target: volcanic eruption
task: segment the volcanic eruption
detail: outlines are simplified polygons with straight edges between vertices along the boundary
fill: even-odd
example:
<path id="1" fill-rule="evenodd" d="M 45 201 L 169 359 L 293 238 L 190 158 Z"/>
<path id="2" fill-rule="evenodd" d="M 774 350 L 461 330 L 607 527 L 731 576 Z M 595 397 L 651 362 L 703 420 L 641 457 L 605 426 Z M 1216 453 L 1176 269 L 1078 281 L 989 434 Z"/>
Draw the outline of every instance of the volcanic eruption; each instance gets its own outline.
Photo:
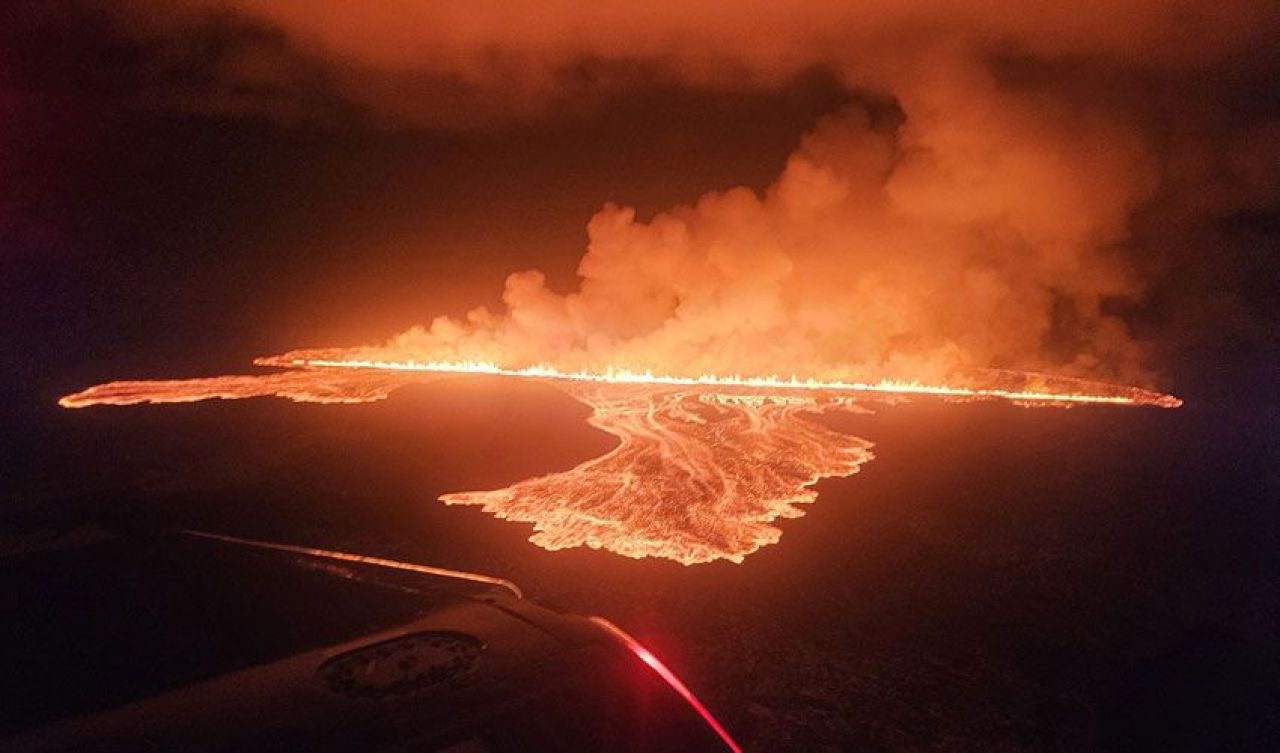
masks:
<path id="1" fill-rule="evenodd" d="M 1121 312 L 1142 294 L 1143 279 L 1124 258 L 1132 213 L 1158 189 L 1157 159 L 1137 119 L 1068 88 L 1055 98 L 1011 79 L 992 54 L 1011 39 L 1031 51 L 1053 53 L 1098 29 L 1068 13 L 1067 27 L 972 18 L 969 34 L 937 38 L 911 14 L 888 11 L 847 24 L 864 44 L 829 48 L 821 31 L 779 24 L 777 46 L 806 51 L 798 63 L 824 63 L 839 70 L 850 90 L 848 106 L 818 121 L 766 188 L 730 187 L 645 219 L 628 207 L 606 204 L 590 221 L 576 289 L 559 293 L 537 269 L 515 272 L 505 282 L 502 311 L 481 307 L 411 328 L 380 345 L 299 350 L 258 360 L 274 373 L 173 381 L 111 382 L 62 398 L 64 407 L 277 396 L 300 402 L 355 403 L 383 399 L 400 386 L 457 373 L 543 380 L 592 408 L 591 424 L 619 440 L 613 451 L 576 467 L 497 490 L 446 494 L 445 503 L 479 505 L 496 516 L 534 524 L 533 542 L 550 550 L 585 545 L 633 557 L 658 556 L 689 563 L 741 558 L 780 537 L 774 519 L 798 516 L 817 479 L 854 474 L 871 456 L 870 443 L 810 421 L 811 413 L 865 410 L 904 399 L 1005 400 L 1028 406 L 1129 405 L 1177 407 L 1174 396 L 1111 383 L 1151 383 L 1144 346 L 1131 335 Z M 355 81 L 370 71 L 417 71 L 390 48 L 353 41 L 309 15 L 300 20 L 270 4 L 248 4 L 314 43 L 314 55 L 333 46 Z M 699 59 L 647 20 L 621 48 L 637 55 L 668 54 L 682 78 L 719 80 L 723 70 L 688 63 Z M 706 42 L 760 76 L 785 74 L 775 59 L 742 52 L 741 40 L 775 24 L 728 25 Z M 550 66 L 577 49 L 541 46 L 514 25 L 502 42 Z M 1139 17 L 1140 44 L 1157 49 L 1165 29 L 1159 13 Z M 1131 40 L 1106 33 L 1085 51 L 1124 58 Z M 483 66 L 468 73 L 477 88 L 530 85 L 522 75 L 491 82 Z M 537 111 L 545 91 L 520 90 Z M 451 72 L 448 56 L 425 64 Z M 601 23 L 612 35 L 634 27 Z"/>
<path id="2" fill-rule="evenodd" d="M 621 372 L 562 372 L 548 367 L 513 370 L 491 364 L 309 360 L 287 357 L 259 359 L 261 364 L 289 368 L 265 375 L 106 383 L 61 399 L 63 407 L 185 402 L 215 398 L 234 399 L 273 395 L 300 402 L 355 403 L 385 399 L 395 388 L 452 374 L 480 374 L 547 381 L 593 409 L 589 423 L 619 439 L 612 451 L 565 471 L 526 480 L 498 490 L 451 493 L 440 497 L 447 504 L 477 505 L 498 517 L 535 525 L 532 543 L 553 550 L 586 545 L 631 557 L 664 557 L 689 565 L 723 558 L 736 562 L 782 535 L 772 520 L 803 515 L 796 505 L 817 499 L 811 487 L 819 479 L 851 475 L 872 458 L 870 442 L 816 423 L 805 416 L 828 411 L 866 412 L 867 406 L 921 395 L 952 400 L 1002 399 L 1028 406 L 1090 404 L 1178 407 L 1179 399 L 1146 390 L 1026 374 L 989 374 L 987 388 L 886 382 L 870 384 L 814 380 L 704 376 L 690 378 Z"/>

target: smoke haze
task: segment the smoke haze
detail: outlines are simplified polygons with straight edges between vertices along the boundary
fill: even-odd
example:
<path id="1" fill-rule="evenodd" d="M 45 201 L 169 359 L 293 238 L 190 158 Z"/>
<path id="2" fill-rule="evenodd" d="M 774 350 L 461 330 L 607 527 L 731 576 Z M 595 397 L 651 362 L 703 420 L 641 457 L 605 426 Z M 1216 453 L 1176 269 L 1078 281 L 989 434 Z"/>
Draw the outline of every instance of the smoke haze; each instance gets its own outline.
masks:
<path id="1" fill-rule="evenodd" d="M 1037 7 L 1011 2 L 874 4 L 782 3 L 519 4 L 386 2 L 371 4 L 213 0 L 193 4 L 146 0 L 120 10 L 134 34 L 172 46 L 209 26 L 240 28 L 241 43 L 221 46 L 197 84 L 151 93 L 183 107 L 305 120 L 340 102 L 383 128 L 466 127 L 589 116 L 593 107 L 649 77 L 712 89 L 770 87 L 815 67 L 832 71 L 848 90 L 849 104 L 815 124 L 766 190 L 727 186 L 648 218 L 611 203 L 590 218 L 577 289 L 553 290 L 539 270 L 518 271 L 506 279 L 501 308 L 430 320 L 378 346 L 343 352 L 360 357 L 491 360 L 514 367 L 543 363 L 570 369 L 616 367 L 661 371 L 939 379 L 975 368 L 1013 368 L 1136 381 L 1154 380 L 1149 349 L 1125 316 L 1148 296 L 1151 278 L 1165 272 L 1192 235 L 1214 242 L 1190 217 L 1216 217 L 1276 201 L 1280 172 L 1273 159 L 1280 126 L 1274 108 L 1249 102 L 1250 72 L 1267 56 L 1278 13 L 1273 3 L 1154 2 Z M 1252 108 L 1247 119 L 1230 118 L 1232 109 Z"/>

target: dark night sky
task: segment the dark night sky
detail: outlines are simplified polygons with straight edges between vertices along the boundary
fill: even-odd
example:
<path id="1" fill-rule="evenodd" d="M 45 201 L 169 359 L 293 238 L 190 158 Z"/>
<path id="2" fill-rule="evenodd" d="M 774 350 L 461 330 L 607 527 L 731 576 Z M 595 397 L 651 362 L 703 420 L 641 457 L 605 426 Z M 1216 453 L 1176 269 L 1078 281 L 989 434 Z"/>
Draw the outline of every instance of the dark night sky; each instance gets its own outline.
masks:
<path id="1" fill-rule="evenodd" d="M 236 368 L 252 355 L 306 343 L 354 344 L 382 337 L 437 313 L 456 313 L 497 299 L 502 278 L 514 269 L 537 265 L 566 287 L 585 243 L 585 220 L 606 201 L 628 202 L 647 214 L 696 197 L 710 186 L 768 183 L 807 126 L 848 98 L 831 77 L 815 71 L 767 92 L 691 92 L 656 81 L 583 120 L 466 130 L 384 129 L 350 121 L 315 118 L 286 126 L 261 117 L 195 115 L 141 102 L 134 95 L 146 82 L 146 53 L 122 41 L 84 40 L 72 29 L 41 29 L 45 38 L 20 39 L 20 80 L 9 83 L 14 117 L 6 153 L 20 179 L 7 188 L 6 313 L 15 326 L 15 383 L 49 374 L 49 359 L 65 358 L 158 375 L 167 366 L 197 373 L 202 367 Z M 113 61 L 121 70 L 93 73 Z"/>
<path id="2" fill-rule="evenodd" d="M 414 106 L 394 107 L 367 69 L 353 74 L 306 44 L 288 20 L 261 20 L 224 8 L 198 22 L 145 25 L 84 2 L 56 11 L 20 2 L 16 21 L 0 32 L 0 316 L 4 357 L 0 393 L 0 527 L 19 539 L 27 527 L 74 525 L 156 479 L 245 464 L 248 488 L 266 490 L 298 470 L 224 448 L 200 471 L 201 442 L 155 412 L 123 420 L 117 458 L 107 416 L 73 427 L 54 403 L 62 394 L 113 378 L 183 377 L 243 371 L 252 357 L 304 346 L 368 344 L 434 316 L 499 303 L 502 279 L 511 271 L 538 266 L 556 290 L 571 290 L 586 241 L 586 222 L 606 201 L 631 205 L 644 218 L 722 187 L 770 185 L 813 122 L 852 101 L 898 113 L 891 87 L 850 81 L 840 63 L 803 59 L 768 80 L 686 76 L 643 45 L 624 45 L 613 60 L 604 41 L 564 64 L 550 108 L 508 112 L 492 103 L 519 92 L 456 85 L 446 72 L 396 69 L 393 89 Z M 924 500 L 957 492 L 942 481 L 869 481 L 870 503 L 913 494 L 908 523 L 870 515 L 870 528 L 886 537 L 839 561 L 887 577 L 905 567 L 903 591 L 926 601 L 871 617 L 882 655 L 902 660 L 894 626 L 975 618 L 978 632 L 1025 629 L 981 623 L 920 572 L 949 564 L 951 526 L 997 549 L 992 561 L 959 554 L 959 571 L 1003 598 L 1030 593 L 1009 621 L 1044 619 L 1063 632 L 1074 596 L 1004 582 L 1035 546 L 1016 540 L 1033 513 L 1014 504 L 1006 519 L 967 494 L 1049 495 L 1060 548 L 1104 538 L 1110 560 L 1097 582 L 1087 564 L 1067 580 L 1119 603 L 1135 592 L 1125 573 L 1157 583 L 1143 603 L 1171 620 L 1165 632 L 1113 603 L 1095 604 L 1104 646 L 1131 661 L 1094 694 L 1082 690 L 1096 674 L 1063 682 L 1088 709 L 1018 721 L 1023 748 L 1060 749 L 1082 741 L 1111 749 L 1145 749 L 1140 738 L 1160 723 L 1144 717 L 1130 728 L 1107 717 L 1127 697 L 1158 717 L 1160 699 L 1139 679 L 1147 672 L 1243 701 L 1250 735 L 1268 726 L 1256 718 L 1273 692 L 1274 652 L 1234 682 L 1262 641 L 1253 631 L 1280 619 L 1275 552 L 1280 550 L 1280 339 L 1280 65 L 1271 46 L 1223 31 L 1223 56 L 1144 54 L 1145 36 L 1122 56 L 1106 42 L 1049 44 L 1018 27 L 982 59 L 1009 92 L 1041 92 L 1082 112 L 1122 112 L 1138 126 L 1157 164 L 1157 184 L 1132 211 L 1122 255 L 1144 282 L 1141 296 L 1115 306 L 1145 349 L 1160 385 L 1188 401 L 1171 425 L 1144 416 L 1133 429 L 1080 416 L 1055 424 L 1049 441 L 1085 479 L 1060 469 L 1029 490 L 1010 478 L 1051 459 L 1028 448 L 1035 419 L 942 418 L 939 437 L 963 435 L 973 425 L 1023 449 L 1004 465 L 966 476 L 979 447 L 941 449 L 925 437 L 905 444 L 975 485 L 959 500 L 931 508 Z M 250 416 L 253 406 L 202 406 L 186 416 L 229 447 L 242 419 L 257 438 L 323 437 L 308 449 L 338 455 L 382 430 L 400 441 L 438 443 L 434 430 L 517 454 L 512 438 L 445 417 L 423 430 L 396 429 L 382 413 L 335 421 L 310 413 L 298 428 L 279 405 Z M 345 518 L 337 492 L 312 531 L 342 541 L 345 529 L 382 535 L 413 515 L 404 485 L 388 482 L 389 522 L 366 509 Z M 538 552 L 531 561 L 477 560 L 509 566 L 557 599 L 609 598 L 597 587 L 574 594 L 554 582 L 565 570 Z M 1127 510 L 1080 523 L 1069 513 L 1071 500 L 1104 499 L 1115 509 L 1152 503 L 1169 527 Z M 530 393 L 527 425 L 577 426 L 578 417 L 553 397 Z M 761 611 L 718 604 L 725 614 L 688 621 L 722 630 Z M 676 574 L 652 568 L 660 585 L 644 597 L 654 603 L 679 591 Z M 506 419 L 469 394 L 445 396 L 492 422 Z M 1132 636 L 1150 633 L 1167 654 L 1127 653 Z M 895 600 L 856 578 L 841 598 Z M 796 528 L 782 539 L 836 548 L 829 535 Z M 265 79 L 226 74 L 247 59 L 268 60 Z M 158 457 L 146 455 L 152 429 L 180 434 Z M 1050 676 L 1088 651 L 1066 638 Z M 767 573 L 816 564 L 799 554 L 778 554 Z M 715 683 L 750 682 L 683 656 Z M 567 446 L 589 452 L 597 438 L 565 428 Z M 286 535 L 291 513 L 263 514 L 269 532 Z M 459 529 L 480 538 L 497 522 L 475 516 Z M 1180 686 L 1168 707 L 1188 714 L 1194 692 Z M 855 739 L 894 750 L 904 739 L 867 733 Z M 196 518 L 219 520 L 207 495 L 192 503 Z M 537 469 L 566 461 L 536 454 L 513 465 Z M 358 487 L 361 483 L 324 477 L 305 489 Z M 422 471 L 399 454 L 384 462 L 391 472 Z M 1071 445 L 1072 431 L 1110 445 L 1102 449 Z M 1150 446 L 1137 460 L 1115 459 L 1134 450 L 1117 436 Z M 93 479 L 78 479 L 82 459 L 97 453 Z M 884 466 L 910 472 L 911 461 L 889 453 Z M 643 620 L 643 607 L 615 603 L 610 607 Z M 522 547 L 523 532 L 498 533 L 507 546 Z M 1194 595 L 1181 602 L 1173 583 L 1193 583 Z M 911 740 L 931 749 L 945 744 L 922 733 Z M 870 709 L 891 716 L 902 708 L 870 701 Z M 431 489 L 470 482 L 432 476 Z M 965 713 L 963 705 L 941 701 L 942 715 Z M 1206 724 L 1238 718 L 1210 708 Z M 833 651 L 818 638 L 808 659 Z M 1167 560 L 1143 554 L 1169 545 Z M 911 432 L 886 424 L 886 438 Z"/>

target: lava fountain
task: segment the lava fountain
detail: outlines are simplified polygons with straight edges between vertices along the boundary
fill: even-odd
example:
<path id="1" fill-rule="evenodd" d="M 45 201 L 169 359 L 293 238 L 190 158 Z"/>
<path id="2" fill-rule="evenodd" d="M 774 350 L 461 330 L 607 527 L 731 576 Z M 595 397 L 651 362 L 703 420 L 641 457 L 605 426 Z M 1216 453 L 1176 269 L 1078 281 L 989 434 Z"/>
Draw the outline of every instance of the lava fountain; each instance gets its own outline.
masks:
<path id="1" fill-rule="evenodd" d="M 986 371 L 980 381 L 961 386 L 894 381 L 867 383 L 792 378 L 705 375 L 688 377 L 624 371 L 562 371 L 549 367 L 511 369 L 484 362 L 371 361 L 334 358 L 295 358 L 290 355 L 258 359 L 257 364 L 282 368 L 273 373 L 178 380 L 107 382 L 59 400 L 67 408 L 276 396 L 299 402 L 360 403 L 381 400 L 400 387 L 455 374 L 480 374 L 548 382 L 593 409 L 589 423 L 619 439 L 612 451 L 565 471 L 524 480 L 502 489 L 443 494 L 445 504 L 476 505 L 499 518 L 533 524 L 531 542 L 549 550 L 586 546 L 635 558 L 661 557 L 692 565 L 724 558 L 735 562 L 781 537 L 774 520 L 802 516 L 800 505 L 817 499 L 812 486 L 820 479 L 853 475 L 872 457 L 870 442 L 810 421 L 808 417 L 827 411 L 868 412 L 867 406 L 923 397 L 946 400 L 1003 400 L 1026 406 L 1104 405 L 1178 407 L 1178 398 L 1137 388 L 1018 372 Z"/>

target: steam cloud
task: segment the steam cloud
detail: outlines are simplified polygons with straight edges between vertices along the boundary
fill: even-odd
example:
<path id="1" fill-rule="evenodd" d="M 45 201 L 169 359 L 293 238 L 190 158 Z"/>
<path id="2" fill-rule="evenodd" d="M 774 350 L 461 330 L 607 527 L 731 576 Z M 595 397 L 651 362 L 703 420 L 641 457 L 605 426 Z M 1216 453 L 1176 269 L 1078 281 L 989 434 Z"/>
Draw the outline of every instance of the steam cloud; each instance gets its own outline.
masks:
<path id="1" fill-rule="evenodd" d="M 592 218 L 577 291 L 553 292 L 538 271 L 517 272 L 506 280 L 503 311 L 474 310 L 462 318 L 438 318 L 375 347 L 343 352 L 346 357 L 492 360 L 512 367 L 544 362 L 564 368 L 617 367 L 665 371 L 941 379 L 972 368 L 1015 368 L 1142 381 L 1144 352 L 1115 310 L 1143 294 L 1143 279 L 1132 262 L 1131 231 L 1135 210 L 1157 204 L 1199 207 L 1276 199 L 1280 169 L 1248 158 L 1274 148 L 1278 120 L 1268 114 L 1241 125 L 1217 123 L 1177 106 L 1214 96 L 1196 88 L 1195 80 L 1235 80 L 1243 61 L 1267 51 L 1280 11 L 1268 1 L 1088 3 L 1033 8 L 1023 2 L 918 2 L 883 4 L 677 2 L 500 4 L 387 2 L 375 4 L 217 0 L 181 6 L 153 0 L 131 6 L 155 31 L 202 22 L 213 12 L 227 12 L 284 32 L 292 54 L 260 49 L 221 60 L 221 91 L 269 91 L 287 99 L 304 71 L 323 70 L 341 95 L 389 123 L 456 124 L 550 117 L 625 89 L 629 78 L 609 61 L 641 61 L 662 74 L 693 86 L 769 86 L 816 65 L 835 70 L 853 92 L 851 105 L 817 123 L 764 193 L 731 187 L 643 221 L 625 207 L 608 205 Z M 1172 112 L 1186 119 L 1178 125 L 1162 122 Z M 1214 139 L 1191 137 L 1208 128 Z"/>
<path id="2" fill-rule="evenodd" d="M 1119 320 L 1102 313 L 1102 300 L 1137 290 L 1108 249 L 1124 237 L 1127 211 L 1150 184 L 1137 140 L 1112 124 L 1067 131 L 1050 114 L 990 95 L 939 111 L 932 90 L 912 92 L 902 125 L 876 123 L 864 107 L 855 105 L 818 123 L 762 197 L 742 187 L 708 195 L 642 223 L 631 209 L 608 205 L 588 223 L 590 246 L 579 267 L 580 289 L 564 296 L 551 291 L 536 270 L 512 274 L 505 283 L 505 313 L 475 309 L 462 321 L 441 317 L 368 354 L 553 364 L 575 368 L 655 366 L 699 373 L 773 373 L 782 365 L 801 364 L 814 375 L 933 376 L 963 367 L 1070 368 L 1131 372 L 1136 364 L 1135 348 Z M 1068 337 L 1061 363 L 1047 364 L 1046 345 Z M 1063 311 L 1069 312 L 1071 332 L 1061 332 Z"/>

